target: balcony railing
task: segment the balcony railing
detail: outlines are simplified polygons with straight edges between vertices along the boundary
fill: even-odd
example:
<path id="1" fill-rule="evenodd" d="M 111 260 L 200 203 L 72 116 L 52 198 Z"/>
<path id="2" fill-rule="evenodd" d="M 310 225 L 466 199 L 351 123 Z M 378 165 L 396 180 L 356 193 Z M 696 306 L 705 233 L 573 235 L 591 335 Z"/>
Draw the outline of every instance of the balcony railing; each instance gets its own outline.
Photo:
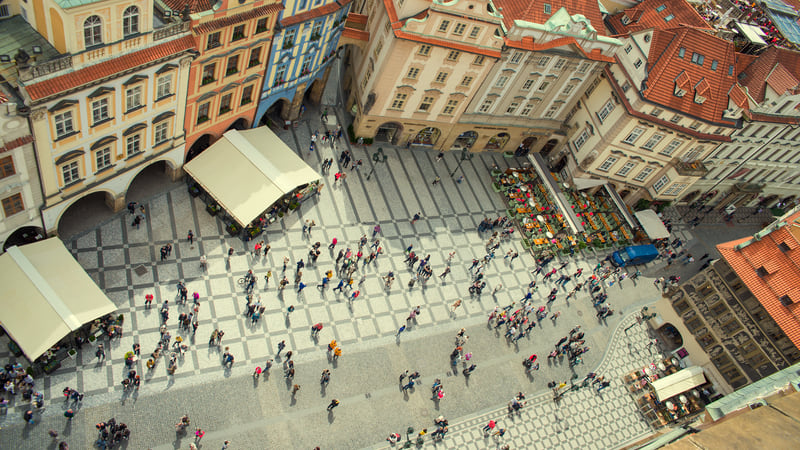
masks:
<path id="1" fill-rule="evenodd" d="M 189 31 L 191 23 L 190 21 L 184 21 L 178 23 L 161 28 L 158 29 L 153 32 L 153 40 L 156 41 L 178 34 Z"/>
<path id="2" fill-rule="evenodd" d="M 682 176 L 692 176 L 701 177 L 708 173 L 709 171 L 702 161 L 698 160 L 685 162 L 675 158 L 673 160 L 674 166 L 678 174 Z"/>
<path id="3" fill-rule="evenodd" d="M 72 66 L 72 55 L 65 55 L 55 59 L 50 60 L 32 67 L 32 71 L 31 72 L 34 79 L 48 74 L 71 68 Z"/>

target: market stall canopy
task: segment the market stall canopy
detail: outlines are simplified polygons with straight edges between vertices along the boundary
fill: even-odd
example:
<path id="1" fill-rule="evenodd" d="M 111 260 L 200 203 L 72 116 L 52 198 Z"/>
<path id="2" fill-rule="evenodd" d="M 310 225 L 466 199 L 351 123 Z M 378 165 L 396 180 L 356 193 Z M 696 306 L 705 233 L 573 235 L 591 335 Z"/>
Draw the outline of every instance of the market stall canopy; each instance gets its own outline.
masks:
<path id="1" fill-rule="evenodd" d="M 115 306 L 84 270 L 57 237 L 18 247 L 10 247 L 0 258 L 0 283 L 3 287 L 3 297 L 0 312 L 0 324 L 30 360 L 35 360 L 72 331 L 78 330 L 83 325 L 116 310 Z"/>
<path id="2" fill-rule="evenodd" d="M 573 177 L 572 182 L 576 189 L 580 191 L 605 184 L 607 180 L 594 179 L 579 177 Z"/>
<path id="3" fill-rule="evenodd" d="M 641 225 L 644 231 L 650 239 L 661 239 L 669 237 L 669 232 L 655 211 L 648 209 L 643 210 L 635 213 L 636 218 Z"/>
<path id="4" fill-rule="evenodd" d="M 563 216 L 571 230 L 573 234 L 584 233 L 584 229 L 571 207 L 569 203 L 555 180 L 551 175 L 547 164 L 540 153 L 534 153 L 528 156 L 528 157 L 542 182 L 555 201 L 559 211 Z"/>
<path id="5" fill-rule="evenodd" d="M 692 366 L 652 382 L 651 384 L 655 391 L 659 401 L 663 402 L 670 398 L 706 383 L 706 380 L 702 366 Z"/>
<path id="6" fill-rule="evenodd" d="M 624 219 L 630 227 L 635 229 L 638 226 L 634 218 L 629 211 L 627 206 L 614 188 L 614 187 L 607 183 L 604 184 L 604 188 L 609 195 L 612 201 L 617 207 L 620 213 Z"/>
<path id="7" fill-rule="evenodd" d="M 767 42 L 762 38 L 767 37 L 761 29 L 760 27 L 740 22 L 735 22 L 736 27 L 740 30 L 741 34 L 750 42 L 762 46 L 766 46 Z"/>
<path id="8" fill-rule="evenodd" d="M 246 130 L 229 130 L 215 143 L 185 165 L 184 170 L 229 214 L 242 226 L 246 226 L 258 217 L 275 202 L 298 187 L 321 179 L 320 175 L 307 164 L 267 126 Z"/>

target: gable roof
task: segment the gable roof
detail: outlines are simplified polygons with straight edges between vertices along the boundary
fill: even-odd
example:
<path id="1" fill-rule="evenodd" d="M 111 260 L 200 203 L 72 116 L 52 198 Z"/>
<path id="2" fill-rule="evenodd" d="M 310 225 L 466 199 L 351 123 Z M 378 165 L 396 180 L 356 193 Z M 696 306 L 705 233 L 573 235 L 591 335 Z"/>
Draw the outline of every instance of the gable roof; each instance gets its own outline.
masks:
<path id="1" fill-rule="evenodd" d="M 798 81 L 781 63 L 777 63 L 769 74 L 766 79 L 766 84 L 771 88 L 779 95 L 784 93 L 789 90 L 794 90 L 798 85 Z"/>
<path id="2" fill-rule="evenodd" d="M 750 63 L 738 76 L 739 83 L 746 88 L 751 98 L 760 103 L 764 101 L 767 83 L 767 77 L 772 73 L 775 66 L 779 63 L 787 69 L 790 74 L 800 74 L 800 54 L 799 52 L 773 46 L 770 46 L 754 59 Z"/>
<path id="3" fill-rule="evenodd" d="M 190 12 L 191 13 L 197 13 L 210 10 L 216 2 L 215 0 L 162 0 L 165 4 L 173 10 L 179 13 L 183 12 L 188 3 Z"/>
<path id="4" fill-rule="evenodd" d="M 126 71 L 164 59 L 169 58 L 188 50 L 194 48 L 194 39 L 190 35 L 179 38 L 135 52 L 124 55 L 62 75 L 32 84 L 24 87 L 33 102 L 55 95 L 64 95 L 72 90 L 89 84 L 93 82 L 117 75 L 122 76 Z"/>
<path id="5" fill-rule="evenodd" d="M 634 7 L 606 18 L 606 23 L 612 34 L 624 34 L 651 28 L 662 29 L 672 28 L 678 25 L 682 25 L 704 29 L 711 29 L 709 25 L 689 3 L 684 0 L 645 0 Z M 627 17 L 628 23 L 624 23 L 623 18 Z"/>
<path id="6" fill-rule="evenodd" d="M 301 13 L 283 18 L 280 22 L 282 27 L 287 27 L 301 23 L 310 20 L 331 14 L 336 11 L 349 4 L 352 0 L 337 0 L 337 1 L 320 6 Z"/>
<path id="7" fill-rule="evenodd" d="M 603 21 L 602 16 L 597 0 L 549 0 L 547 3 L 529 0 L 494 0 L 494 5 L 503 10 L 499 13 L 503 16 L 503 21 L 507 29 L 513 28 L 515 19 L 543 25 L 554 14 L 562 8 L 566 8 L 567 12 L 571 15 L 579 14 L 585 16 L 596 30 L 601 30 Z M 550 5 L 550 13 L 545 13 L 545 5 Z"/>
<path id="8" fill-rule="evenodd" d="M 655 29 L 647 63 L 647 78 L 641 95 L 647 100 L 709 122 L 732 122 L 722 117 L 728 106 L 728 94 L 736 79 L 730 72 L 730 66 L 734 65 L 735 47 L 731 42 L 718 38 L 698 29 L 687 27 L 679 27 L 666 30 Z M 691 80 L 692 89 L 702 88 L 706 90 L 702 95 L 706 100 L 701 104 L 695 102 L 695 92 L 688 92 L 681 97 L 675 95 L 676 82 L 680 79 Z M 698 84 L 702 79 L 706 82 Z"/>
<path id="9" fill-rule="evenodd" d="M 758 233 L 759 239 L 749 237 L 717 245 L 722 256 L 795 346 L 800 349 L 800 243 L 797 237 L 800 233 L 800 210 L 797 210 L 782 222 L 778 222 L 776 230 L 769 232 L 765 230 Z M 792 303 L 785 307 L 780 298 L 788 298 Z M 757 272 L 762 266 L 765 272 L 761 277 Z M 785 242 L 785 249 L 779 248 Z"/>

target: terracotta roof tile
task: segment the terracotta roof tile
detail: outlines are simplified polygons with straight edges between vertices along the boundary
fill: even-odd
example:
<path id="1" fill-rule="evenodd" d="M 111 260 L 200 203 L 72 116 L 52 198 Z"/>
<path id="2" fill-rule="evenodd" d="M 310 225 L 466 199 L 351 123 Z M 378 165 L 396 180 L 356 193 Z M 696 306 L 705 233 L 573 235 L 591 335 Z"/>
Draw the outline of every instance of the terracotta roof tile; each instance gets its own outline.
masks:
<path id="1" fill-rule="evenodd" d="M 328 15 L 340 9 L 351 2 L 353 0 L 339 0 L 336 2 L 329 3 L 302 13 L 287 17 L 281 20 L 281 26 L 286 27 L 294 25 L 316 18 Z"/>
<path id="2" fill-rule="evenodd" d="M 280 3 L 273 3 L 252 9 L 245 12 L 209 21 L 198 25 L 192 30 L 196 34 L 205 33 L 219 29 L 235 24 L 262 17 L 283 10 L 284 6 Z"/>
<path id="3" fill-rule="evenodd" d="M 0 147 L 0 154 L 17 148 L 28 143 L 33 142 L 33 135 L 27 135 L 8 141 L 4 143 L 6 144 Z"/>
<path id="4" fill-rule="evenodd" d="M 744 91 L 738 84 L 733 84 L 728 94 L 729 98 L 740 108 L 749 109 L 749 101 Z"/>
<path id="5" fill-rule="evenodd" d="M 678 25 L 685 25 L 698 28 L 707 29 L 711 28 L 702 16 L 685 0 L 644 0 L 635 7 L 613 15 L 606 18 L 606 24 L 613 34 L 624 34 L 651 28 L 662 29 L 672 28 Z M 627 25 L 623 23 L 624 16 L 630 20 Z M 661 11 L 656 10 L 663 7 Z"/>
<path id="6" fill-rule="evenodd" d="M 195 47 L 194 38 L 190 36 L 185 36 L 142 50 L 121 56 L 59 76 L 26 86 L 25 89 L 33 101 L 42 100 L 54 95 L 64 93 L 99 80 L 119 74 L 131 69 L 178 54 Z"/>
<path id="7" fill-rule="evenodd" d="M 162 1 L 174 11 L 181 12 L 183 11 L 187 3 L 190 5 L 190 13 L 196 13 L 206 11 L 211 9 L 216 2 L 215 0 L 164 0 Z"/>
<path id="8" fill-rule="evenodd" d="M 655 30 L 647 64 L 648 75 L 646 85 L 642 93 L 645 99 L 703 120 L 716 123 L 730 121 L 721 115 L 728 106 L 728 94 L 732 85 L 736 82 L 735 76 L 729 74 L 729 67 L 734 64 L 735 49 L 732 43 L 716 37 L 695 28 L 681 27 L 667 30 Z M 704 79 L 707 85 L 706 100 L 701 104 L 695 102 L 695 92 L 687 91 L 683 97 L 675 96 L 675 81 L 684 72 L 695 84 Z M 702 65 L 692 62 L 695 53 L 702 56 Z M 679 57 L 682 48 L 684 55 Z"/>
<path id="9" fill-rule="evenodd" d="M 352 28 L 345 27 L 342 32 L 342 37 L 344 37 L 368 42 L 370 34 L 369 32 Z"/>
<path id="10" fill-rule="evenodd" d="M 800 73 L 800 52 L 790 50 L 773 46 L 770 46 L 755 58 L 751 62 L 739 75 L 739 83 L 748 90 L 748 94 L 756 101 L 760 103 L 764 101 L 766 89 L 766 79 L 778 62 L 786 68 L 790 74 L 796 74 Z"/>
<path id="11" fill-rule="evenodd" d="M 563 7 L 571 15 L 580 14 L 587 18 L 595 29 L 599 32 L 603 32 L 603 22 L 602 17 L 597 0 L 549 0 L 547 3 L 543 2 L 528 0 L 494 0 L 494 5 L 502 9 L 503 20 L 507 28 L 510 29 L 514 26 L 514 20 L 522 20 L 543 25 L 549 18 Z M 545 3 L 550 5 L 550 14 L 546 14 L 544 8 Z"/>
<path id="12" fill-rule="evenodd" d="M 717 245 L 717 249 L 739 277 L 796 347 L 800 349 L 800 300 L 800 283 L 800 247 L 796 238 L 790 231 L 790 227 L 800 226 L 793 221 L 800 219 L 800 211 L 788 217 L 784 226 L 756 240 L 750 237 Z M 787 307 L 781 303 L 781 298 L 785 296 L 795 302 Z M 762 266 L 770 273 L 761 276 L 756 272 Z M 790 250 L 784 252 L 778 246 L 785 241 Z M 748 242 L 746 246 L 737 250 L 735 246 Z"/>
<path id="13" fill-rule="evenodd" d="M 799 82 L 782 64 L 777 63 L 773 68 L 771 73 L 766 77 L 766 84 L 771 88 L 779 95 L 781 95 L 787 91 L 791 91 L 798 86 Z"/>

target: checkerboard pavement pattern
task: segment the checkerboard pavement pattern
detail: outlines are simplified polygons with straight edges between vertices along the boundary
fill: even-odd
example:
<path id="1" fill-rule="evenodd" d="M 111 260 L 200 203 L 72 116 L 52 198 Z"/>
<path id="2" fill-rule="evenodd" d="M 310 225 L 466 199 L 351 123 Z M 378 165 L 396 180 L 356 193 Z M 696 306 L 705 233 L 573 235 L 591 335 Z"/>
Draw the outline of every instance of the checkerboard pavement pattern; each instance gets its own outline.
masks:
<path id="1" fill-rule="evenodd" d="M 639 414 L 634 401 L 625 388 L 622 377 L 631 372 L 662 360 L 664 356 L 656 346 L 650 345 L 652 337 L 646 325 L 636 325 L 636 314 L 630 314 L 619 323 L 602 360 L 594 371 L 612 382 L 610 386 L 598 393 L 592 386 L 565 393 L 557 405 L 551 391 L 528 397 L 526 406 L 517 413 L 511 414 L 506 406 L 474 415 L 450 424 L 448 434 L 444 440 L 436 444 L 437 448 L 480 449 L 498 448 L 507 443 L 512 449 L 609 449 L 622 447 L 644 438 L 653 432 L 649 425 Z M 505 428 L 507 433 L 502 437 L 484 434 L 482 429 L 491 419 L 497 422 L 495 430 Z M 384 443 L 373 448 L 385 450 L 398 447 L 403 445 L 388 446 Z M 432 423 L 428 432 L 436 429 Z"/>
<path id="2" fill-rule="evenodd" d="M 357 172 L 347 168 L 348 181 L 334 186 L 332 173 L 323 176 L 328 182 L 319 196 L 307 201 L 294 213 L 269 226 L 264 234 L 248 244 L 227 235 L 221 220 L 206 213 L 204 201 L 190 196 L 185 188 L 178 188 L 145 201 L 146 219 L 139 228 L 132 227 L 127 211 L 66 243 L 77 260 L 116 305 L 125 322 L 123 337 L 106 343 L 106 362 L 98 363 L 92 346 L 86 345 L 39 386 L 47 399 L 59 397 L 65 385 L 86 393 L 85 407 L 118 399 L 125 374 L 124 355 L 136 343 L 141 344 L 141 358 L 133 367 L 145 380 L 139 394 L 156 393 L 173 385 L 186 385 L 192 377 L 205 381 L 232 375 L 220 369 L 220 352 L 205 345 L 214 328 L 225 331 L 222 347 L 229 347 L 236 358 L 234 374 L 264 363 L 283 339 L 300 359 L 319 348 L 310 335 L 310 325 L 320 322 L 333 331 L 337 342 L 352 348 L 396 333 L 411 308 L 421 304 L 425 312 L 419 319 L 420 331 L 452 321 L 448 305 L 463 295 L 470 277 L 466 269 L 473 257 L 485 256 L 485 236 L 478 236 L 477 225 L 485 217 L 496 217 L 504 213 L 502 198 L 490 188 L 489 173 L 492 165 L 524 164 L 524 160 L 507 160 L 496 154 L 480 154 L 460 166 L 466 178 L 461 184 L 448 177 L 458 162 L 453 156 L 437 162 L 431 152 L 384 147 L 388 159 L 367 182 L 365 170 L 370 168 L 369 154 L 360 148 L 351 148 L 355 158 L 366 162 Z M 354 279 L 367 275 L 359 299 L 349 306 L 344 295 L 331 292 L 338 278 L 323 293 L 316 288 L 340 248 L 354 248 L 363 233 L 370 237 L 375 224 L 382 226 L 379 237 L 384 254 L 366 268 L 360 265 Z M 168 331 L 191 344 L 175 375 L 167 376 L 165 360 L 149 373 L 143 363 L 159 342 L 160 307 L 166 301 L 169 306 Z M 312 154 L 299 142 L 313 132 L 307 121 L 300 128 L 281 132 L 281 137 L 314 167 L 319 167 L 325 157 L 338 158 L 338 148 L 322 145 Z M 423 256 L 430 251 L 434 275 L 425 286 L 406 289 L 411 273 L 404 263 L 404 250 L 410 245 Z M 250 268 L 258 277 L 255 293 L 267 308 L 259 323 L 253 324 L 244 316 L 247 300 L 239 281 Z M 487 273 L 494 272 L 507 290 L 520 291 L 530 280 L 525 272 L 511 270 L 497 257 L 489 266 Z M 197 334 L 178 329 L 177 315 L 191 311 L 193 292 L 200 294 Z M 485 315 L 485 306 L 479 303 L 465 302 L 458 312 L 459 319 Z M 299 295 L 294 288 L 295 262 L 302 258 L 306 263 L 302 280 L 308 287 Z M 291 258 L 286 274 L 291 282 L 282 294 L 277 288 L 284 255 Z M 322 253 L 316 266 L 308 265 L 309 246 L 320 241 Z M 190 297 L 188 305 L 178 305 L 177 281 L 185 281 Z M 266 257 L 251 254 L 254 243 L 263 239 L 272 246 Z M 446 266 L 445 257 L 454 250 L 453 270 L 442 283 L 438 276 Z M 391 290 L 386 290 L 380 277 L 393 270 L 397 278 Z M 302 224 L 306 219 L 317 222 L 310 237 L 303 235 Z M 168 259 L 160 261 L 159 249 L 168 242 L 174 246 Z M 530 255 L 523 255 L 513 265 L 521 268 L 531 264 Z M 340 241 L 333 253 L 326 248 L 334 236 Z M 265 289 L 264 274 L 271 269 L 274 275 Z M 151 308 L 143 302 L 146 294 L 155 295 Z M 423 218 L 412 225 L 409 218 L 420 211 Z M 200 255 L 207 256 L 207 270 L 200 268 Z M 293 304 L 296 310 L 286 319 L 286 307 Z M 195 234 L 193 244 L 186 239 L 189 229 Z M 0 359 L 7 360 L 9 355 L 5 344 Z M 444 180 L 436 186 L 430 183 L 437 175 Z M 227 250 L 234 247 L 235 255 L 228 260 Z M 16 414 L 9 415 L 10 423 L 17 421 Z"/>

